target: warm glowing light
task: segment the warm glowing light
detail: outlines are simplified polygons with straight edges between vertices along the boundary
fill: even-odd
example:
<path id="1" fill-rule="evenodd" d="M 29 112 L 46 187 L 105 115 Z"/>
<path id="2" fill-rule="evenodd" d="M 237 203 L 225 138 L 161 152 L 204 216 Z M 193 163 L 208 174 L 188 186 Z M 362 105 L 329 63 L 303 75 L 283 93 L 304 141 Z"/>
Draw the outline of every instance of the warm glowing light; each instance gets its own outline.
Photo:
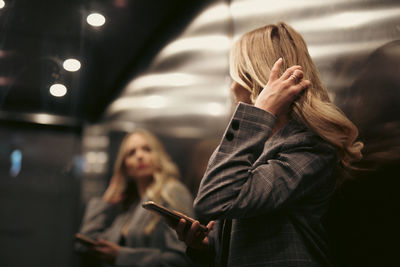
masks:
<path id="1" fill-rule="evenodd" d="M 67 92 L 67 87 L 62 84 L 54 84 L 50 87 L 50 91 L 51 95 L 55 96 L 56 97 L 60 97 L 64 96 Z"/>
<path id="2" fill-rule="evenodd" d="M 388 38 L 381 39 L 373 40 L 369 41 L 349 42 L 338 43 L 340 44 L 333 43 L 317 45 L 310 45 L 308 49 L 311 56 L 316 59 L 321 58 L 325 58 L 333 56 L 338 57 L 338 55 L 345 55 L 369 52 L 383 45 L 392 40 Z M 331 51 L 336 51 L 335 55 L 332 55 Z"/>
<path id="3" fill-rule="evenodd" d="M 159 108 L 166 107 L 167 102 L 165 97 L 163 96 L 157 95 L 153 95 L 148 97 L 147 98 L 144 102 L 144 106 L 148 107 L 149 108 Z"/>
<path id="4" fill-rule="evenodd" d="M 326 7 L 332 4 L 328 1 L 320 1 L 300 0 L 296 0 L 296 5 L 291 5 L 286 1 L 274 1 L 272 9 L 270 1 L 260 0 L 245 0 L 237 1 L 233 1 L 233 2 L 230 6 L 231 12 L 234 18 L 240 19 L 242 18 L 246 18 L 269 14 L 277 14 L 282 13 L 289 11 L 298 10 L 307 8 Z M 335 0 L 335 4 L 346 3 L 349 1 L 347 0 Z M 356 1 L 363 1 L 361 0 L 353 0 L 353 4 Z"/>
<path id="5" fill-rule="evenodd" d="M 93 13 L 89 15 L 88 15 L 87 19 L 87 23 L 92 26 L 96 27 L 100 27 L 100 26 L 104 25 L 106 20 L 104 16 L 98 13 Z"/>
<path id="6" fill-rule="evenodd" d="M 231 44 L 231 40 L 227 36 L 214 34 L 215 35 L 204 35 L 200 36 L 192 37 L 181 38 L 168 44 L 161 52 L 164 57 L 165 57 L 180 53 L 194 51 L 203 51 L 205 50 L 209 52 L 227 52 Z"/>
<path id="7" fill-rule="evenodd" d="M 108 162 L 108 156 L 106 152 L 98 152 L 97 155 L 97 162 L 101 164 L 104 164 Z"/>
<path id="8" fill-rule="evenodd" d="M 51 124 L 55 122 L 55 117 L 48 114 L 42 113 L 38 113 L 40 114 L 34 114 L 32 117 L 33 121 L 34 121 L 40 124 Z"/>
<path id="9" fill-rule="evenodd" d="M 127 87 L 129 91 L 136 91 L 151 87 L 163 87 L 167 86 L 172 87 L 189 86 L 198 83 L 202 81 L 201 77 L 196 76 L 191 74 L 183 73 L 164 73 L 160 74 L 149 74 L 141 76 L 132 81 Z"/>
<path id="10" fill-rule="evenodd" d="M 208 114 L 216 116 L 220 116 L 225 114 L 227 110 L 226 110 L 225 106 L 219 103 L 213 102 L 207 104 L 206 105 L 205 109 Z"/>
<path id="11" fill-rule="evenodd" d="M 2 0 L 0 0 L 0 9 L 4 8 L 5 4 L 6 3 Z"/>
<path id="12" fill-rule="evenodd" d="M 108 159 L 108 155 L 104 152 L 100 151 L 96 152 L 91 151 L 91 152 L 86 153 L 86 159 L 88 163 L 93 164 L 103 164 L 107 163 Z"/>
<path id="13" fill-rule="evenodd" d="M 220 23 L 229 19 L 230 14 L 229 7 L 227 3 L 223 2 L 224 3 L 217 3 L 211 6 L 199 14 L 199 16 L 191 23 L 194 24 L 201 25 L 201 26 Z"/>
<path id="14" fill-rule="evenodd" d="M 160 95 L 149 95 L 151 96 L 133 97 L 124 97 L 115 101 L 112 105 L 111 109 L 112 109 L 117 112 L 118 111 L 129 110 L 135 108 L 142 109 L 157 109 L 164 108 L 168 106 L 172 106 L 171 99 L 166 96 Z"/>
<path id="15" fill-rule="evenodd" d="M 348 11 L 335 14 L 331 15 L 324 16 L 319 18 L 310 20 L 308 19 L 297 21 L 293 23 L 293 27 L 302 32 L 309 31 L 324 31 L 341 29 L 371 25 L 371 23 L 378 23 L 398 18 L 400 12 L 400 8 L 381 8 L 380 10 L 376 9 L 364 11 Z"/>
<path id="16" fill-rule="evenodd" d="M 87 163 L 94 164 L 92 163 L 96 163 L 97 159 L 97 157 L 96 152 L 88 152 L 87 154 L 86 152 L 86 157 Z"/>
<path id="17" fill-rule="evenodd" d="M 78 71 L 80 69 L 81 65 L 80 61 L 76 59 L 70 58 L 72 59 L 68 59 L 63 62 L 63 66 L 65 70 L 72 72 Z"/>

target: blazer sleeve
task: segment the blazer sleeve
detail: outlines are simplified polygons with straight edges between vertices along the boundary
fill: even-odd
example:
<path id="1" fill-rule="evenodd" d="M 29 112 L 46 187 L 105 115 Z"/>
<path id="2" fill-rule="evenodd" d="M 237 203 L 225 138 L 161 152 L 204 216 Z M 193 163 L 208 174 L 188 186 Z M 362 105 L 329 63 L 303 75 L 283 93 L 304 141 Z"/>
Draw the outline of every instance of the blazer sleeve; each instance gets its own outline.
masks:
<path id="1" fill-rule="evenodd" d="M 117 215 L 121 210 L 120 205 L 112 205 L 106 202 L 101 198 L 92 198 L 89 202 L 86 209 L 81 226 L 80 232 L 89 236 L 93 238 L 97 238 L 100 234 L 108 228 Z"/>
<path id="2" fill-rule="evenodd" d="M 108 203 L 104 202 L 102 198 L 97 198 L 97 197 L 90 200 L 87 205 L 83 218 L 79 232 L 88 236 L 96 240 L 110 225 L 115 218 L 120 209 L 119 205 L 112 205 Z M 88 251 L 88 248 L 78 242 L 74 242 L 74 249 L 78 252 L 84 253 Z"/>
<path id="3" fill-rule="evenodd" d="M 260 164 L 254 164 L 263 152 L 264 146 L 276 122 L 276 117 L 268 112 L 246 104 L 240 103 L 237 108 L 220 144 L 211 157 L 205 174 L 201 182 L 197 196 L 194 202 L 194 208 L 197 215 L 208 220 L 213 219 L 232 218 L 230 219 L 247 218 L 271 212 L 296 202 L 318 186 L 330 179 L 336 163 L 336 153 L 333 147 L 314 134 L 303 134 L 299 136 L 283 140 L 275 157 L 267 158 Z"/>

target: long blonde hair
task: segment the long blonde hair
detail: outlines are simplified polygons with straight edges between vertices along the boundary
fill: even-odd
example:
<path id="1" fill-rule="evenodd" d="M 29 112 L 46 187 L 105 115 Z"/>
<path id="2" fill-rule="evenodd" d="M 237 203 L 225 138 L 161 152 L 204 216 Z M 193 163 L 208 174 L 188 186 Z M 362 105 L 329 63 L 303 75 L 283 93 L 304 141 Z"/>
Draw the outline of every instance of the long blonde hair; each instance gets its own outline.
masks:
<path id="1" fill-rule="evenodd" d="M 138 134 L 145 138 L 149 144 L 152 155 L 155 160 L 156 170 L 153 176 L 153 182 L 147 189 L 145 193 L 146 197 L 158 203 L 166 202 L 172 207 L 179 209 L 181 204 L 174 201 L 164 189 L 169 183 L 180 179 L 180 174 L 177 165 L 173 162 L 162 144 L 157 137 L 148 131 L 143 129 L 139 129 L 126 135 L 121 144 L 114 166 L 114 176 L 118 177 L 118 191 L 126 195 L 127 199 L 128 205 L 139 198 L 135 184 L 131 182 L 126 172 L 125 163 L 125 159 L 128 153 L 127 140 L 133 135 Z M 153 214 L 153 218 L 149 223 L 145 230 L 147 234 L 152 232 L 161 218 L 157 215 Z"/>
<path id="2" fill-rule="evenodd" d="M 281 22 L 280 23 L 268 25 L 254 30 L 243 35 L 234 45 L 231 51 L 230 62 L 230 74 L 233 79 L 245 88 L 251 92 L 251 98 L 253 102 L 267 83 L 270 73 L 271 68 L 278 59 L 282 56 L 283 62 L 280 72 L 280 76 L 288 68 L 294 65 L 301 65 L 304 73 L 304 79 L 311 80 L 311 86 L 293 104 L 293 115 L 297 116 L 302 122 L 324 139 L 336 147 L 342 164 L 345 168 L 352 168 L 351 163 L 360 160 L 362 157 L 361 149 L 363 148 L 363 143 L 355 140 L 358 138 L 358 129 L 345 115 L 337 106 L 333 104 L 329 98 L 327 91 L 322 84 L 316 67 L 310 56 L 305 42 L 299 33 L 285 23 Z"/>

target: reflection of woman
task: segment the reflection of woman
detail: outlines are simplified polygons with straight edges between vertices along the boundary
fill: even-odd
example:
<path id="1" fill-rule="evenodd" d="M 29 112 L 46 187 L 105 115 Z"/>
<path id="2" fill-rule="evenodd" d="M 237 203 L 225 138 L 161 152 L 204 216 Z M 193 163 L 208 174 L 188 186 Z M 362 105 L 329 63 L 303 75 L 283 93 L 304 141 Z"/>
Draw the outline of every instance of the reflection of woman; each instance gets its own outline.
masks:
<path id="1" fill-rule="evenodd" d="M 284 22 L 259 28 L 244 35 L 233 47 L 231 54 L 231 75 L 234 81 L 232 89 L 239 103 L 220 144 L 211 157 L 194 203 L 195 210 L 201 219 L 212 220 L 208 225 L 212 230 L 205 236 L 198 233 L 198 223 L 194 223 L 188 232 L 183 231 L 186 222 L 182 219 L 176 229 L 180 239 L 185 241 L 191 248 L 188 252 L 191 257 L 201 262 L 207 254 L 220 265 L 241 266 L 330 266 L 328 251 L 322 220 L 335 187 L 340 169 L 350 166 L 351 162 L 361 158 L 362 143 L 354 142 L 358 135 L 357 129 L 331 101 L 318 76 L 317 70 L 308 53 L 305 43 L 300 35 Z"/>
<path id="2" fill-rule="evenodd" d="M 104 262 L 118 266 L 187 266 L 184 253 L 186 248 L 183 243 L 179 242 L 175 234 L 159 216 L 141 207 L 141 201 L 151 200 L 190 215 L 193 214 L 192 207 L 192 198 L 188 190 L 178 180 L 179 173 L 177 167 L 171 160 L 156 137 L 144 130 L 138 130 L 126 136 L 121 145 L 114 169 L 114 174 L 107 189 L 102 198 L 92 199 L 88 204 L 80 232 L 99 240 L 99 245 L 90 249 L 86 249 L 78 245 L 80 251 L 85 251 L 84 256 L 89 262 Z"/>

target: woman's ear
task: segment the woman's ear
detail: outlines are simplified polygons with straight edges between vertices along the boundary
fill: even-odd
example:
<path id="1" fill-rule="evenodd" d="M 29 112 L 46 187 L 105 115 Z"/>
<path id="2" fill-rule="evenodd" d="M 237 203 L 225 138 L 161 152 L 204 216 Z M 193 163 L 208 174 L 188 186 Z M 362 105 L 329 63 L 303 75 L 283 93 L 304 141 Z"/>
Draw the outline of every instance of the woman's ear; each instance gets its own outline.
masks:
<path id="1" fill-rule="evenodd" d="M 234 82 L 231 87 L 231 90 L 233 94 L 235 99 L 235 103 L 243 102 L 244 103 L 251 104 L 253 103 L 251 99 L 251 92 L 236 82 Z"/>

